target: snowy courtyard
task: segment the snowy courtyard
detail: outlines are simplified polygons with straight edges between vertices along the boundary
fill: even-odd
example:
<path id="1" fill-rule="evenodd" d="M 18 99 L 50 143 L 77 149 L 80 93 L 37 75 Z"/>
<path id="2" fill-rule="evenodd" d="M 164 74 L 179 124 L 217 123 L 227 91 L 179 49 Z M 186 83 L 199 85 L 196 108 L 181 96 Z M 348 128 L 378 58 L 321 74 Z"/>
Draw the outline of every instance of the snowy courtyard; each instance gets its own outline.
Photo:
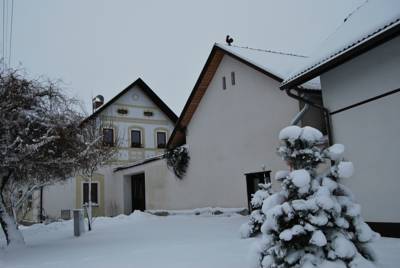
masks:
<path id="1" fill-rule="evenodd" d="M 134 213 L 129 216 L 121 215 L 114 218 L 97 218 L 94 223 L 94 231 L 85 233 L 82 237 L 77 238 L 73 236 L 72 221 L 58 222 L 46 225 L 39 224 L 22 228 L 27 245 L 23 250 L 11 251 L 0 250 L 0 267 L 5 268 L 30 267 L 133 267 L 182 267 L 201 268 L 208 267 L 225 268 L 223 267 L 236 268 L 249 267 L 248 254 L 255 239 L 240 239 L 239 230 L 241 224 L 247 221 L 248 217 L 236 214 L 226 215 L 179 215 L 163 217 L 140 213 Z M 374 243 L 380 262 L 380 268 L 392 268 L 399 267 L 400 259 L 400 239 L 383 238 Z M 0 242 L 3 249 L 5 245 L 4 237 L 0 237 Z"/>

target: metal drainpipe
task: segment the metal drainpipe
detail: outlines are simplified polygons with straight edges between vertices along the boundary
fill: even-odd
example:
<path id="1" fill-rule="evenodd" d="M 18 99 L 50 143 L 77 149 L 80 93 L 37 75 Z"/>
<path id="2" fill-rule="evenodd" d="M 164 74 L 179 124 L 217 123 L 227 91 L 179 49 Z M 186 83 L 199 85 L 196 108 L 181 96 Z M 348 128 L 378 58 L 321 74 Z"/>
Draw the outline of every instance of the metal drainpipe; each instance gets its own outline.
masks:
<path id="1" fill-rule="evenodd" d="M 316 104 L 298 95 L 292 93 L 291 90 L 296 90 L 294 89 L 286 89 L 286 94 L 290 97 L 303 102 L 318 109 L 323 111 L 325 119 L 325 124 L 326 122 L 328 141 L 328 145 L 332 145 L 333 140 L 332 139 L 332 134 L 330 122 L 330 113 L 328 109 L 322 106 Z"/>
<path id="2" fill-rule="evenodd" d="M 292 125 L 297 125 L 298 123 L 309 108 L 311 106 L 307 103 L 305 103 L 305 104 L 301 111 L 294 117 L 290 123 Z"/>

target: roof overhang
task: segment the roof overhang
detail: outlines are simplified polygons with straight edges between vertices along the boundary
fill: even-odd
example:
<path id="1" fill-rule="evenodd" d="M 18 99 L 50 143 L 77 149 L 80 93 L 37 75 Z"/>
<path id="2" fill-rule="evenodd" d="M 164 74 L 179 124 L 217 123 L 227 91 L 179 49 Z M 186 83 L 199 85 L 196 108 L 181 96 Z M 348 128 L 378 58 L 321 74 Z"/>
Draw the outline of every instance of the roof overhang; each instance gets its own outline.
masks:
<path id="1" fill-rule="evenodd" d="M 384 31 L 374 33 L 369 36 L 364 40 L 352 45 L 337 53 L 328 59 L 324 62 L 316 66 L 313 66 L 294 76 L 294 78 L 284 82 L 280 87 L 281 90 L 288 89 L 296 88 L 310 80 L 321 75 L 334 68 L 364 53 L 394 38 L 400 35 L 400 23 L 398 23 L 392 27 L 391 27 Z"/>

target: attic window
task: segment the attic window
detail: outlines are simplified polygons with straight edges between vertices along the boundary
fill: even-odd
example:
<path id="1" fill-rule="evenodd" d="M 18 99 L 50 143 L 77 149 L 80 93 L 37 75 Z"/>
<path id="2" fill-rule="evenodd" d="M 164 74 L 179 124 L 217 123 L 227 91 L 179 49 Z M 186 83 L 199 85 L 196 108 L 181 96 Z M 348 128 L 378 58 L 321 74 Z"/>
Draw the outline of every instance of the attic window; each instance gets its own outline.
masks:
<path id="1" fill-rule="evenodd" d="M 236 84 L 235 77 L 235 72 L 231 72 L 231 84 L 234 85 Z"/>
<path id="2" fill-rule="evenodd" d="M 224 75 L 222 78 L 222 86 L 223 90 L 226 90 L 226 78 Z"/>
<path id="3" fill-rule="evenodd" d="M 126 109 L 121 108 L 117 109 L 118 114 L 120 114 L 124 115 L 128 114 L 128 110 Z"/>
<path id="4" fill-rule="evenodd" d="M 151 111 L 145 111 L 143 112 L 144 116 L 146 116 L 150 117 L 154 115 L 155 114 Z"/>

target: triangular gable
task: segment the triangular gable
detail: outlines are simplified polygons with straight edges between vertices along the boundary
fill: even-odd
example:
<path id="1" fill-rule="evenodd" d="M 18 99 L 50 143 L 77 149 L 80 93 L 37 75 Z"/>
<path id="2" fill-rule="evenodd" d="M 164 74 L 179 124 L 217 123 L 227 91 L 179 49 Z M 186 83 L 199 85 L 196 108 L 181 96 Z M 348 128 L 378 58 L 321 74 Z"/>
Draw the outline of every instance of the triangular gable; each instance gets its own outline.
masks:
<path id="1" fill-rule="evenodd" d="M 126 93 L 135 86 L 137 86 L 144 92 L 146 96 L 150 98 L 150 100 L 154 102 L 159 109 L 175 124 L 178 119 L 178 118 L 174 112 L 167 106 L 149 86 L 140 78 L 137 79 L 137 80 L 132 83 L 119 93 L 110 100 L 104 104 L 93 113 L 85 119 L 82 123 L 86 122 L 94 118 Z"/>
<path id="2" fill-rule="evenodd" d="M 244 53 L 240 52 L 238 48 L 217 44 L 215 44 L 212 49 L 210 54 L 192 91 L 189 97 L 177 122 L 168 142 L 167 147 L 172 148 L 186 144 L 186 138 L 185 131 L 190 121 L 215 74 L 224 55 L 227 55 L 243 63 L 252 68 L 281 83 L 286 77 L 280 77 L 281 73 L 270 70 L 273 70 L 267 67 L 273 65 L 262 64 L 255 59 L 255 56 L 253 61 L 249 54 L 244 55 Z M 285 53 L 279 53 L 272 51 L 261 51 L 260 49 L 259 54 L 270 53 L 274 53 L 273 57 L 280 57 L 274 54 L 281 54 L 280 56 L 297 58 L 299 55 L 292 55 Z M 288 61 L 287 64 L 292 64 L 292 61 Z M 245 50 L 250 48 L 240 48 Z"/>

